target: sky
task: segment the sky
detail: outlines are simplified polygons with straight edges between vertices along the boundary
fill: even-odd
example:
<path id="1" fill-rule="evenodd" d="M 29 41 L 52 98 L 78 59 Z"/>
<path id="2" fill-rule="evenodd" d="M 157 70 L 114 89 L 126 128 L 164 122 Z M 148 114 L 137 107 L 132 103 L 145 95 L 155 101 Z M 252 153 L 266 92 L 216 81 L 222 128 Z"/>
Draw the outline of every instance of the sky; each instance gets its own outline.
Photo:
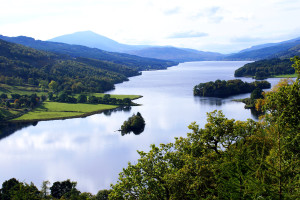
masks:
<path id="1" fill-rule="evenodd" d="M 232 53 L 255 45 L 282 41 L 294 38 L 300 37 L 300 0 L 8 0 L 10 1 L 0 0 L 0 34 L 7 36 L 27 36 L 42 40 L 47 40 L 62 35 L 89 30 L 112 39 L 120 43 L 136 45 L 166 45 L 178 47 L 191 48 L 204 51 L 211 51 L 223 53 Z"/>

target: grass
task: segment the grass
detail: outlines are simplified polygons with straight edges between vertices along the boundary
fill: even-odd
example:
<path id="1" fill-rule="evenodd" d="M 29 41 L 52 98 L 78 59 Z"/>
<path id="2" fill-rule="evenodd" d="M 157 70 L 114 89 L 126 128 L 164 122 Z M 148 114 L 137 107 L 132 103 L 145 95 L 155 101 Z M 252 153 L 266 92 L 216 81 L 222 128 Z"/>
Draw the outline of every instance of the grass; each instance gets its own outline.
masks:
<path id="1" fill-rule="evenodd" d="M 277 75 L 271 77 L 273 78 L 297 78 L 297 74 L 296 73 L 295 74 L 291 74 Z"/>
<path id="2" fill-rule="evenodd" d="M 71 118 L 75 117 L 86 116 L 106 110 L 115 108 L 118 106 L 110 105 L 106 105 L 100 104 L 96 105 L 90 104 L 70 104 L 66 103 L 50 102 L 44 102 L 42 105 L 36 108 L 32 111 L 25 114 L 20 117 L 14 119 L 11 121 L 35 121 L 59 119 Z"/>

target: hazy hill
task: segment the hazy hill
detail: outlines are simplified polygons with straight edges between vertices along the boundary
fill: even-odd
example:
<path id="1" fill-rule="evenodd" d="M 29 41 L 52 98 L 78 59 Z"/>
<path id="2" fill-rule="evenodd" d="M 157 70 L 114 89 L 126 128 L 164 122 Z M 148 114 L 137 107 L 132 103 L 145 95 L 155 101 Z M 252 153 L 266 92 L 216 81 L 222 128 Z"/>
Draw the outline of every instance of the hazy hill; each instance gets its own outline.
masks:
<path id="1" fill-rule="evenodd" d="M 94 47 L 100 49 L 109 51 L 116 52 L 126 53 L 139 56 L 159 59 L 166 60 L 170 60 L 178 62 L 194 61 L 211 60 L 218 60 L 222 58 L 222 54 L 210 52 L 196 51 L 198 50 L 180 48 L 170 47 L 153 46 L 139 45 L 128 45 L 119 43 L 113 40 L 90 31 L 84 31 L 82 32 L 78 32 L 57 37 L 49 40 L 49 41 L 60 42 L 70 44 L 85 45 L 83 46 Z"/>
<path id="2" fill-rule="evenodd" d="M 91 92 L 101 92 L 113 89 L 114 87 L 114 83 L 120 83 L 129 79 L 126 77 L 137 75 L 140 73 L 136 70 L 132 69 L 125 66 L 109 62 L 84 58 L 72 58 L 69 56 L 62 55 L 38 50 L 21 45 L 5 41 L 0 39 L 0 72 L 1 70 L 0 82 L 12 85 L 21 85 L 28 84 L 38 86 L 41 81 L 47 81 L 48 83 L 52 80 L 56 81 L 59 85 L 60 90 L 67 90 Z"/>
<path id="3" fill-rule="evenodd" d="M 170 61 L 161 60 L 149 58 L 144 58 L 132 55 L 121 53 L 116 53 L 104 51 L 96 48 L 90 48 L 85 46 L 79 45 L 73 45 L 62 43 L 37 40 L 32 38 L 23 36 L 15 37 L 8 37 L 0 35 L 0 39 L 11 42 L 24 45 L 28 47 L 51 52 L 68 55 L 72 57 L 83 57 L 96 59 L 104 61 L 107 61 L 128 66 L 139 70 L 160 69 L 164 69 L 170 66 L 177 65 L 178 63 Z"/>
<path id="4" fill-rule="evenodd" d="M 264 44 L 252 47 L 248 49 L 243 50 L 238 53 L 232 54 L 226 57 L 225 59 L 228 60 L 257 60 L 275 58 L 285 57 L 287 56 L 291 57 L 297 55 L 299 55 L 299 51 L 295 50 L 295 49 L 299 44 L 300 46 L 300 38 L 296 38 L 291 40 L 285 41 L 278 43 L 274 43 Z"/>
<path id="5" fill-rule="evenodd" d="M 104 36 L 97 34 L 91 31 L 81 31 L 83 32 L 78 32 L 70 34 L 68 34 L 56 37 L 49 40 L 47 41 L 55 42 L 59 42 L 68 44 L 72 44 L 81 45 L 93 48 L 97 48 L 102 50 L 114 52 L 127 52 L 127 51 L 139 49 L 147 47 L 148 46 L 130 45 L 122 44 Z"/>
<path id="6" fill-rule="evenodd" d="M 170 60 L 178 62 L 196 61 L 215 60 L 219 60 L 223 58 L 224 57 L 223 55 L 219 53 L 207 52 L 199 51 L 191 49 L 187 49 L 171 47 L 148 47 L 150 48 L 146 48 L 139 50 L 132 51 L 128 52 L 128 53 L 139 56 L 152 58 Z"/>

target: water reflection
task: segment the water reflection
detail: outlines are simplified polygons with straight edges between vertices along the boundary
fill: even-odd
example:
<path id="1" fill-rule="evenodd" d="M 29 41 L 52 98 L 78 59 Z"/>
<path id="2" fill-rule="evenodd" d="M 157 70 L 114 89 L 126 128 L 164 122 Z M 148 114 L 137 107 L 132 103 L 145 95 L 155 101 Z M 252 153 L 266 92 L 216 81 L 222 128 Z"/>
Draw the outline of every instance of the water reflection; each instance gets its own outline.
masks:
<path id="1" fill-rule="evenodd" d="M 200 103 L 198 104 L 202 105 L 206 106 L 204 105 L 217 106 L 223 106 L 221 105 L 226 104 L 226 100 L 225 100 L 221 98 L 206 97 L 202 97 L 194 96 L 194 99 L 195 103 Z"/>
<path id="2" fill-rule="evenodd" d="M 116 113 L 117 112 L 122 111 L 126 113 L 126 112 L 130 112 L 132 108 L 130 107 L 132 106 L 122 106 L 115 109 L 112 109 L 103 111 L 103 114 L 106 116 L 111 116 L 112 113 Z"/>
<path id="3" fill-rule="evenodd" d="M 15 132 L 23 129 L 24 128 L 31 126 L 35 126 L 39 123 L 37 122 L 5 122 L 1 122 L 0 125 L 0 140 L 1 140 L 9 136 Z"/>

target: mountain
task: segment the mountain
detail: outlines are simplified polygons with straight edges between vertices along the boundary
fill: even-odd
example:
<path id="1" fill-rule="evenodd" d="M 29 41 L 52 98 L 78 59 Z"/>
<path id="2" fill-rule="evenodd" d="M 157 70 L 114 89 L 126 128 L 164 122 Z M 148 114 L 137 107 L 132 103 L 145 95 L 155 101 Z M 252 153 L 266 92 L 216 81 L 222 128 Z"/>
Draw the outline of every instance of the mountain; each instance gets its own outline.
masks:
<path id="1" fill-rule="evenodd" d="M 173 66 L 179 64 L 176 62 L 154 59 L 152 58 L 144 58 L 133 55 L 122 53 L 117 53 L 104 51 L 96 48 L 90 48 L 85 46 L 79 45 L 73 45 L 62 43 L 37 40 L 32 38 L 23 36 L 15 37 L 8 37 L 0 35 L 0 39 L 11 42 L 24 45 L 28 47 L 34 48 L 40 50 L 52 52 L 62 54 L 68 55 L 75 58 L 82 57 L 90 58 L 105 61 L 112 62 L 118 64 L 125 65 L 132 68 L 140 70 L 166 69 L 168 67 Z"/>
<path id="2" fill-rule="evenodd" d="M 141 49 L 146 47 L 148 46 L 130 45 L 122 44 L 104 36 L 97 34 L 91 31 L 81 31 L 83 32 L 78 32 L 70 34 L 64 35 L 50 39 L 49 41 L 54 42 L 58 42 L 62 43 L 71 44 L 81 45 L 93 48 L 97 48 L 102 50 L 114 52 L 122 52 L 122 53 L 133 50 Z"/>
<path id="3" fill-rule="evenodd" d="M 113 89 L 115 83 L 119 83 L 128 80 L 128 77 L 141 74 L 137 70 L 121 65 L 109 62 L 85 58 L 73 58 L 69 56 L 42 51 L 17 44 L 8 42 L 0 39 L 0 69 L 1 73 L 0 82 L 12 85 L 21 85 L 28 84 L 38 86 L 41 81 L 47 81 L 47 83 L 53 80 L 59 84 L 59 90 L 71 90 L 74 92 L 102 92 Z"/>
<path id="4" fill-rule="evenodd" d="M 127 52 L 127 53 L 143 57 L 155 58 L 158 59 L 171 60 L 177 62 L 200 61 L 211 60 L 219 60 L 223 58 L 224 57 L 222 54 L 218 53 L 199 51 L 191 49 L 178 48 L 174 47 L 148 47 L 150 48 L 146 48 L 139 50 L 131 51 Z"/>
<path id="5" fill-rule="evenodd" d="M 239 52 L 225 57 L 226 60 L 258 60 L 276 58 L 285 57 L 288 55 L 291 57 L 299 54 L 295 49 L 299 44 L 300 46 L 300 37 L 293 39 L 277 43 L 271 43 L 254 46 L 248 49 L 243 50 Z"/>
<path id="6" fill-rule="evenodd" d="M 224 55 L 218 53 L 198 51 L 197 50 L 181 48 L 169 47 L 158 46 L 136 45 L 128 45 L 119 43 L 113 40 L 90 31 L 85 31 L 81 32 L 78 32 L 61 36 L 48 40 L 54 42 L 60 42 L 64 43 L 71 44 L 83 45 L 89 47 L 96 48 L 108 51 L 115 52 L 125 53 L 138 56 L 158 59 L 175 61 L 176 62 L 196 61 L 209 60 L 217 60 L 221 59 Z"/>

